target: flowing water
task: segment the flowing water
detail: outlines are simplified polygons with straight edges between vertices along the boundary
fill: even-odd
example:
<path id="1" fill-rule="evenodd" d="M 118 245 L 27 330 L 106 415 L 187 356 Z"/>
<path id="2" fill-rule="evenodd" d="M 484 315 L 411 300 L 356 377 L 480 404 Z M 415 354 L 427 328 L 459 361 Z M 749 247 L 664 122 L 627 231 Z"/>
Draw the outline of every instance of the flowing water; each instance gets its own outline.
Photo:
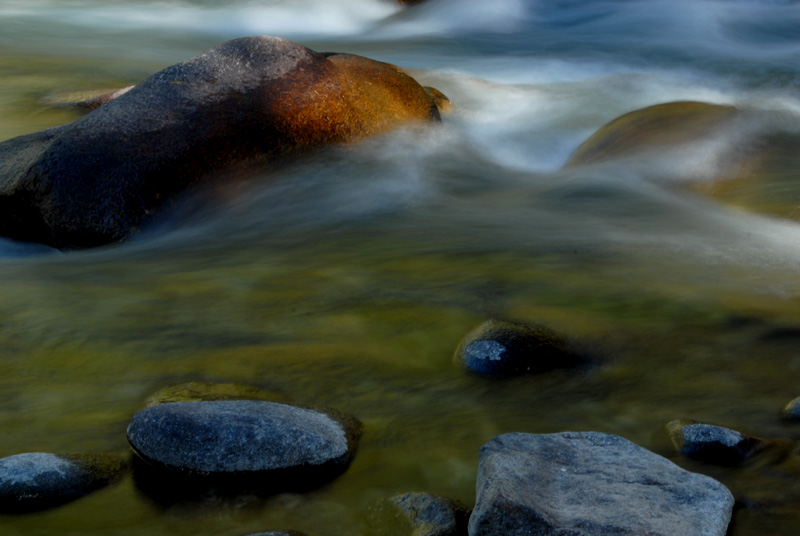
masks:
<path id="1" fill-rule="evenodd" d="M 0 240 L 0 457 L 23 452 L 126 451 L 125 426 L 151 392 L 192 380 L 243 382 L 282 392 L 298 403 L 333 406 L 361 418 L 367 428 L 355 461 L 342 477 L 315 491 L 262 498 L 241 497 L 210 503 L 159 503 L 138 488 L 132 478 L 66 506 L 38 514 L 0 517 L 2 535 L 238 535 L 271 528 L 299 529 L 315 536 L 391 534 L 371 521 L 371 505 L 380 498 L 410 491 L 430 491 L 473 503 L 479 446 L 499 433 L 592 430 L 615 433 L 726 483 L 740 501 L 730 535 L 795 535 L 800 524 L 800 461 L 793 455 L 782 461 L 758 460 L 741 468 L 721 468 L 678 459 L 664 438 L 663 425 L 677 417 L 711 422 L 767 438 L 800 439 L 800 427 L 779 420 L 779 408 L 800 393 L 800 268 L 800 153 L 789 148 L 730 202 L 698 195 L 684 183 L 714 180 L 714 171 L 750 140 L 745 132 L 727 130 L 690 147 L 605 165 L 561 168 L 578 145 L 605 122 L 642 106 L 676 100 L 696 100 L 737 106 L 762 116 L 760 128 L 792 130 L 800 117 L 800 2 L 789 0 L 433 0 L 405 11 L 384 0 L 139 1 L 129 0 L 0 0 L 0 140 L 72 120 L 78 113 L 51 103 L 62 92 L 122 87 L 231 38 L 259 34 L 285 36 L 316 50 L 350 52 L 401 65 L 451 98 L 455 110 L 435 127 L 414 127 L 314 156 L 284 171 L 217 189 L 215 202 L 168 214 L 139 237 L 121 245 L 67 253 Z M 473 377 L 456 368 L 451 356 L 463 334 L 492 316 L 546 324 L 574 339 L 598 360 L 594 368 L 497 381 Z"/>

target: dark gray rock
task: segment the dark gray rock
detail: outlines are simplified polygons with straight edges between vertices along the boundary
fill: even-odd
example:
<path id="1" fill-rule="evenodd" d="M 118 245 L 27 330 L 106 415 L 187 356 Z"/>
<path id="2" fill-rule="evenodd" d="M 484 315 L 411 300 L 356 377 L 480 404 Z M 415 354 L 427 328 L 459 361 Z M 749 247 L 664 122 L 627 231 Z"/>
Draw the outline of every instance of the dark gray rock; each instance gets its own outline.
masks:
<path id="1" fill-rule="evenodd" d="M 224 401 L 177 402 L 149 407 L 135 414 L 127 430 L 128 439 L 135 452 L 144 460 L 154 466 L 186 474 L 213 476 L 302 472 L 303 476 L 314 477 L 314 472 L 327 473 L 332 470 L 344 470 L 354 455 L 362 427 L 356 419 L 333 410 L 306 408 L 265 401 L 234 400 Z"/>
<path id="2" fill-rule="evenodd" d="M 412 536 L 466 536 L 470 510 L 461 502 L 441 496 L 428 493 L 409 493 L 389 499 L 410 521 L 414 529 Z"/>
<path id="3" fill-rule="evenodd" d="M 489 320 L 476 328 L 466 335 L 459 345 L 454 356 L 455 361 L 469 370 L 485 376 L 494 377 L 504 377 L 545 372 L 560 368 L 569 368 L 577 366 L 584 362 L 580 355 L 571 347 L 567 340 L 545 326 L 529 326 L 505 321 Z"/>
<path id="4" fill-rule="evenodd" d="M 705 462 L 720 465 L 738 465 L 766 447 L 766 445 L 761 439 L 724 427 L 687 420 L 674 420 L 666 425 L 667 432 L 677 452 L 686 457 Z"/>
<path id="5" fill-rule="evenodd" d="M 117 481 L 128 469 L 128 461 L 117 456 L 97 454 L 61 455 L 47 453 L 24 453 L 0 459 L 0 513 L 23 513 L 46 509 L 70 502 Z"/>
<path id="6" fill-rule="evenodd" d="M 231 40 L 193 58 L 164 69 L 120 95 L 109 95 L 108 101 L 77 121 L 0 143 L 0 235 L 62 248 L 91 247 L 121 240 L 138 230 L 166 203 L 199 184 L 248 177 L 284 159 L 321 146 L 350 141 L 381 133 L 408 122 L 438 120 L 440 95 L 433 95 L 396 66 L 346 54 L 321 54 L 284 39 L 262 36 Z"/>
<path id="7" fill-rule="evenodd" d="M 616 435 L 591 432 L 566 432 L 558 434 L 508 434 L 495 437 L 481 448 L 477 485 L 477 502 L 469 522 L 469 536 L 509 536 L 548 535 L 579 536 L 670 536 L 681 535 L 704 536 L 723 536 L 729 523 L 734 500 L 727 488 L 712 478 L 683 470 L 666 459 Z"/>

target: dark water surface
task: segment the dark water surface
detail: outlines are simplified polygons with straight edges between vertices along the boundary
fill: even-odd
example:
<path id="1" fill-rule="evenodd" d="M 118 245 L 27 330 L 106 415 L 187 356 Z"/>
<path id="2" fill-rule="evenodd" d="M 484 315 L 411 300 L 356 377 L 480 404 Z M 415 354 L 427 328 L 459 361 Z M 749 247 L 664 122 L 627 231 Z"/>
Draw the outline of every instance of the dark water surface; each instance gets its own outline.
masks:
<path id="1" fill-rule="evenodd" d="M 736 512 L 732 536 L 795 535 L 800 524 L 800 458 L 761 460 L 739 469 L 723 469 L 675 458 L 660 430 L 675 417 L 708 421 L 768 438 L 800 439 L 800 428 L 779 421 L 780 407 L 800 393 L 800 193 L 798 151 L 785 150 L 764 170 L 754 170 L 748 186 L 718 200 L 693 193 L 683 183 L 714 180 L 716 170 L 750 140 L 746 132 L 723 132 L 690 147 L 661 148 L 647 158 L 560 171 L 573 150 L 593 131 L 623 112 L 682 98 L 737 106 L 754 112 L 764 128 L 794 129 L 800 112 L 800 3 L 789 1 L 434 1 L 403 12 L 382 0 L 190 2 L 0 0 L 0 140 L 72 120 L 76 112 L 48 105 L 58 92 L 128 85 L 230 38 L 261 33 L 289 37 L 315 49 L 358 53 L 402 65 L 452 98 L 456 110 L 435 128 L 412 127 L 350 147 L 335 149 L 278 173 L 216 190 L 213 203 L 190 200 L 132 242 L 90 251 L 65 253 L 0 241 L 0 457 L 23 452 L 127 451 L 124 428 L 148 395 L 161 387 L 196 380 L 244 382 L 283 392 L 298 403 L 333 406 L 361 418 L 367 429 L 352 468 L 333 483 L 313 492 L 164 505 L 138 490 L 132 479 L 54 511 L 0 519 L 2 535 L 236 535 L 276 527 L 329 536 L 378 534 L 368 512 L 374 500 L 407 491 L 432 491 L 473 503 L 478 448 L 499 433 L 593 430 L 620 434 L 689 468 L 721 479 L 744 506 Z M 493 382 L 466 375 L 452 364 L 452 354 L 463 334 L 488 317 L 545 323 L 579 341 L 600 363 L 592 369 Z"/>

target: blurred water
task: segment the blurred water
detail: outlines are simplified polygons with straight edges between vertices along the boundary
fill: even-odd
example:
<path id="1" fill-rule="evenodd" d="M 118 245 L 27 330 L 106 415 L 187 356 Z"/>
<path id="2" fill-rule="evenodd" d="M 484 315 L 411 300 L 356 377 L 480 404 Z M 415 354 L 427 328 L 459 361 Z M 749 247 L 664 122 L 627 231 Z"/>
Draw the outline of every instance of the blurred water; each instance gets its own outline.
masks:
<path id="1" fill-rule="evenodd" d="M 124 426 L 150 393 L 166 385 L 195 380 L 241 381 L 286 392 L 300 403 L 331 405 L 362 418 L 368 429 L 353 467 L 335 483 L 311 493 L 201 505 L 156 505 L 131 480 L 55 511 L 0 520 L 2 534 L 234 535 L 271 528 L 301 529 L 311 534 L 375 534 L 366 514 L 372 501 L 392 494 L 421 490 L 446 494 L 472 504 L 478 447 L 494 435 L 507 431 L 546 432 L 589 429 L 617 433 L 729 484 L 745 508 L 738 511 L 731 535 L 794 535 L 800 520 L 796 459 L 726 471 L 676 459 L 658 431 L 674 417 L 707 420 L 765 437 L 799 439 L 798 430 L 776 419 L 781 405 L 800 394 L 800 360 L 797 355 L 800 242 L 797 135 L 800 2 L 761 0 L 632 1 L 434 0 L 404 10 L 388 0 L 185 2 L 0 0 L 0 140 L 72 120 L 77 112 L 49 105 L 48 97 L 63 91 L 125 86 L 227 39 L 260 33 L 284 36 L 321 51 L 349 51 L 400 65 L 449 96 L 456 108 L 436 127 L 413 127 L 310 157 L 286 169 L 195 194 L 129 242 L 90 251 L 58 252 L 39 246 L 0 240 L 0 428 L 3 432 L 2 456 L 29 451 L 126 450 Z M 459 339 L 473 326 L 492 315 L 545 323 L 579 341 L 602 359 L 591 372 L 550 374 L 498 383 L 467 376 L 450 362 Z M 736 105 L 747 117 L 725 131 L 625 160 L 561 169 L 578 145 L 603 124 L 628 111 L 677 99 Z M 764 131 L 788 140 L 748 176 L 715 198 L 696 193 L 690 186 L 716 187 L 719 170 L 750 149 Z"/>

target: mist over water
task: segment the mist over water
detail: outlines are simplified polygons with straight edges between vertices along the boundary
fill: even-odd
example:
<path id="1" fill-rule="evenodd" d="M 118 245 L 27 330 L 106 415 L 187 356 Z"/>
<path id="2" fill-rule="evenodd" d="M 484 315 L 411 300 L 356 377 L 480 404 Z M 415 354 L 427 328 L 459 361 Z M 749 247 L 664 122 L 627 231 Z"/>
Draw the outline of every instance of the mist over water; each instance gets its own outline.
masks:
<path id="1" fill-rule="evenodd" d="M 375 499 L 410 491 L 442 493 L 472 504 L 478 448 L 496 434 L 512 431 L 539 433 L 589 429 L 620 434 L 689 468 L 721 479 L 747 507 L 739 511 L 731 536 L 794 535 L 800 522 L 800 493 L 792 456 L 783 465 L 755 464 L 735 471 L 690 464 L 665 447 L 659 430 L 674 417 L 706 420 L 769 438 L 800 439 L 800 431 L 777 420 L 778 409 L 800 393 L 800 363 L 796 351 L 800 288 L 800 153 L 792 149 L 800 134 L 800 2 L 740 0 L 554 0 L 433 0 L 405 9 L 387 0 L 135 1 L 0 0 L 0 141 L 76 119 L 77 111 L 48 105 L 59 92 L 124 87 L 231 38 L 261 34 L 284 36 L 318 51 L 349 52 L 396 64 L 450 97 L 455 109 L 436 126 L 411 125 L 386 135 L 321 152 L 279 170 L 190 193 L 126 243 L 85 251 L 62 251 L 0 239 L 0 430 L 5 431 L 0 457 L 27 451 L 61 452 L 127 450 L 123 428 L 148 395 L 164 386 L 196 380 L 244 382 L 288 393 L 299 403 L 337 407 L 364 420 L 367 432 L 352 468 L 330 486 L 304 495 L 280 495 L 243 509 L 235 504 L 157 506 L 130 481 L 50 513 L 0 519 L 1 534 L 219 535 L 282 528 L 329 535 L 374 535 L 364 514 Z M 544 323 L 589 347 L 603 359 L 591 373 L 555 373 L 490 384 L 465 374 L 451 363 L 459 339 L 479 322 L 494 316 Z M 582 142 L 606 123 L 632 110 L 680 99 L 735 106 L 742 117 L 700 138 L 660 144 L 616 159 L 562 168 Z M 749 164 L 732 182 L 719 179 L 745 155 Z"/>

